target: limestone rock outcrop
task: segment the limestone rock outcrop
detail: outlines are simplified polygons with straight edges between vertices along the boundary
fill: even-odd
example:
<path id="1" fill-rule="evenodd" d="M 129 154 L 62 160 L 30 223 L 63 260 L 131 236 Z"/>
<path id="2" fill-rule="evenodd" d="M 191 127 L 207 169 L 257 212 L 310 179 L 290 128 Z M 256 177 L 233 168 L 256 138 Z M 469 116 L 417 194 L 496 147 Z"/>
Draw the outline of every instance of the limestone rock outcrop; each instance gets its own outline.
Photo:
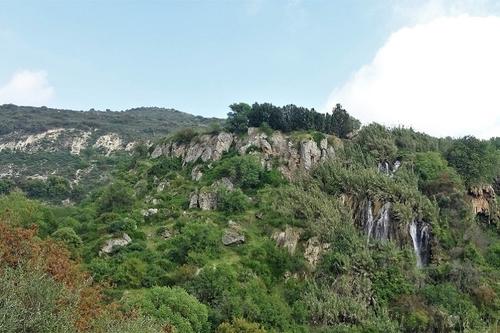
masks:
<path id="1" fill-rule="evenodd" d="M 317 265 L 323 253 L 330 248 L 330 244 L 328 243 L 321 243 L 318 237 L 312 237 L 307 241 L 306 245 L 304 255 L 305 258 L 313 268 Z"/>
<path id="2" fill-rule="evenodd" d="M 157 158 L 161 156 L 168 156 L 181 158 L 184 165 L 190 163 L 194 163 L 199 160 L 204 162 L 215 161 L 219 160 L 225 152 L 234 149 L 241 155 L 252 154 L 259 156 L 262 164 L 265 168 L 270 168 L 273 162 L 278 162 L 278 168 L 289 180 L 297 169 L 308 170 L 321 161 L 334 156 L 335 152 L 333 146 L 329 144 L 328 138 L 324 138 L 318 143 L 311 138 L 295 139 L 280 132 L 276 131 L 269 135 L 256 128 L 249 128 L 246 136 L 239 137 L 230 133 L 222 132 L 215 134 L 207 134 L 201 135 L 186 143 L 170 141 L 156 146 L 151 154 L 151 158 Z M 195 167 L 192 174 L 193 179 L 201 177 Z"/>
<path id="3" fill-rule="evenodd" d="M 218 200 L 218 191 L 220 188 L 224 188 L 229 191 L 234 190 L 234 186 L 229 178 L 225 177 L 213 183 L 209 188 L 205 188 L 195 192 L 191 193 L 190 199 L 189 208 L 199 208 L 202 210 L 214 210 L 217 208 Z"/>
<path id="4" fill-rule="evenodd" d="M 132 240 L 128 234 L 124 233 L 123 233 L 122 237 L 108 239 L 102 247 L 100 251 L 99 250 L 99 255 L 107 254 L 111 254 L 117 248 L 126 246 L 132 242 Z"/>
<path id="5" fill-rule="evenodd" d="M 239 225 L 231 221 L 230 220 L 228 227 L 224 232 L 223 236 L 222 237 L 222 242 L 225 246 L 236 245 L 245 243 L 245 235 L 243 234 Z"/>
<path id="6" fill-rule="evenodd" d="M 486 185 L 484 186 L 474 186 L 469 189 L 469 195 L 471 198 L 473 213 L 477 215 L 478 214 L 490 215 L 491 208 L 491 204 L 495 199 L 496 195 L 494 190 L 491 185 Z"/>
<path id="7" fill-rule="evenodd" d="M 285 248 L 292 256 L 295 252 L 300 238 L 301 230 L 287 226 L 284 231 L 278 231 L 273 233 L 272 237 L 276 242 L 277 246 Z"/>

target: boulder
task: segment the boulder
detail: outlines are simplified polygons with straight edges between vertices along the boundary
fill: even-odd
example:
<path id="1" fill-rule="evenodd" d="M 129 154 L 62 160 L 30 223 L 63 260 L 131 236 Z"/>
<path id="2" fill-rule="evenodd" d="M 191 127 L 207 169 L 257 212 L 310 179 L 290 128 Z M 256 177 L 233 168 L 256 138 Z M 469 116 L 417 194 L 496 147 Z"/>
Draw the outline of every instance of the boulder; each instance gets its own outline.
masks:
<path id="1" fill-rule="evenodd" d="M 142 210 L 142 215 L 145 217 L 149 217 L 157 214 L 160 211 L 156 208 L 150 208 L 146 210 Z"/>
<path id="2" fill-rule="evenodd" d="M 280 247 L 285 248 L 292 256 L 295 252 L 298 242 L 300 238 L 300 233 L 301 233 L 299 229 L 293 228 L 287 226 L 284 231 L 278 231 L 273 234 L 272 237 L 276 242 L 277 246 Z"/>
<path id="3" fill-rule="evenodd" d="M 195 208 L 199 208 L 198 199 L 198 193 L 195 192 L 191 194 L 190 199 L 189 207 L 190 209 Z"/>
<path id="4" fill-rule="evenodd" d="M 132 240 L 128 234 L 124 233 L 123 233 L 122 237 L 118 238 L 112 238 L 107 240 L 99 252 L 99 255 L 106 254 L 110 254 L 117 248 L 126 246 L 132 242 Z"/>
<path id="5" fill-rule="evenodd" d="M 245 237 L 241 230 L 241 227 L 236 223 L 232 221 L 228 221 L 228 227 L 224 232 L 223 236 L 222 237 L 222 242 L 225 246 L 236 245 L 245 243 Z"/>
<path id="6" fill-rule="evenodd" d="M 234 230 L 226 230 L 223 235 L 222 238 L 222 242 L 225 246 L 236 245 L 245 243 L 245 236 L 241 234 Z"/>
<path id="7" fill-rule="evenodd" d="M 198 165 L 193 168 L 191 173 L 191 177 L 193 181 L 198 181 L 202 178 L 203 174 L 201 171 L 201 165 Z"/>
<path id="8" fill-rule="evenodd" d="M 190 199 L 189 208 L 199 208 L 202 210 L 215 210 L 217 207 L 217 193 L 215 192 L 205 191 L 201 191 L 198 193 L 194 192 L 193 194 L 192 192 Z"/>

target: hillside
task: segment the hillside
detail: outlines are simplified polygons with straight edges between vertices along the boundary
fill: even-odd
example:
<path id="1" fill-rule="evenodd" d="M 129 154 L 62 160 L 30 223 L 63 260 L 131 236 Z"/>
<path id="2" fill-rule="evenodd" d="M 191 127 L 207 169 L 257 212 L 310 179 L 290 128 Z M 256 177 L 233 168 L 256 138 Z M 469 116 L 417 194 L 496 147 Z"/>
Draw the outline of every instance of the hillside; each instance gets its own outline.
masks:
<path id="1" fill-rule="evenodd" d="M 221 123 L 219 119 L 195 116 L 172 109 L 151 107 L 147 108 L 138 108 L 122 111 L 79 111 L 54 109 L 43 107 L 31 107 L 8 104 L 0 106 L 0 177 L 22 186 L 31 181 L 46 180 L 50 177 L 62 177 L 68 180 L 74 185 L 92 183 L 106 178 L 110 169 L 120 159 L 120 155 L 129 154 L 140 145 L 148 145 L 155 140 L 182 128 L 207 128 L 211 125 Z M 88 187 L 79 191 L 88 191 Z"/>
<path id="2" fill-rule="evenodd" d="M 498 138 L 484 141 L 473 138 L 436 138 L 404 128 L 388 128 L 374 123 L 362 127 L 339 106 L 328 116 L 291 105 L 280 108 L 267 104 L 233 104 L 224 128 L 208 127 L 204 119 L 197 130 L 187 128 L 153 141 L 150 146 L 123 154 L 106 164 L 110 175 L 72 205 L 61 207 L 60 202 L 68 196 L 60 182 L 47 179 L 19 190 L 5 185 L 0 200 L 0 298 L 8 300 L 5 307 L 0 304 L 0 330 L 11 327 L 42 327 L 51 332 L 257 332 L 497 332 L 500 316 L 500 206 L 497 194 L 500 186 L 500 147 Z M 85 284 L 87 272 L 93 279 L 91 285 Z M 45 193 L 36 192 L 42 182 Z M 53 313 L 63 313 L 57 322 Z M 17 302 L 27 298 L 38 302 Z M 34 161 L 28 151 L 26 161 Z"/>

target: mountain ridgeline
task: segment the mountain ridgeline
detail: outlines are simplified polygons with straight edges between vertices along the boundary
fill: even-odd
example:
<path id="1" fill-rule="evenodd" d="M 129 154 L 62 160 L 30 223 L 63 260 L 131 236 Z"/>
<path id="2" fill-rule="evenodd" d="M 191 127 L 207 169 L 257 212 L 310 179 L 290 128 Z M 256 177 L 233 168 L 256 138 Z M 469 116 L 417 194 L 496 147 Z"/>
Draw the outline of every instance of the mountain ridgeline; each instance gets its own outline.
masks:
<path id="1" fill-rule="evenodd" d="M 79 111 L 55 109 L 43 107 L 31 107 L 6 104 L 0 106 L 0 177 L 9 181 L 4 186 L 17 186 L 24 189 L 33 188 L 32 194 L 40 196 L 46 191 L 42 183 L 48 181 L 66 188 L 63 194 L 56 196 L 50 195 L 57 200 L 69 198 L 73 200 L 80 199 L 83 193 L 88 192 L 93 185 L 106 180 L 113 165 L 119 162 L 123 153 L 128 154 L 142 145 L 148 145 L 152 141 L 186 127 L 195 128 L 207 128 L 221 123 L 220 119 L 195 116 L 172 109 L 145 107 L 116 112 L 110 111 Z"/>
<path id="2" fill-rule="evenodd" d="M 81 332 L 254 332 L 497 332 L 500 315 L 500 202 L 500 138 L 481 140 L 469 136 L 461 138 L 435 138 L 408 128 L 388 128 L 375 123 L 362 126 L 339 105 L 327 116 L 303 107 L 237 103 L 232 105 L 226 121 L 190 116 L 176 111 L 150 108 L 119 113 L 62 111 L 27 107 L 1 106 L 0 117 L 5 117 L 0 140 L 3 168 L 17 158 L 18 166 L 2 173 L 0 205 L 0 300 L 0 331 Z M 16 174 L 17 167 L 32 164 Z"/>

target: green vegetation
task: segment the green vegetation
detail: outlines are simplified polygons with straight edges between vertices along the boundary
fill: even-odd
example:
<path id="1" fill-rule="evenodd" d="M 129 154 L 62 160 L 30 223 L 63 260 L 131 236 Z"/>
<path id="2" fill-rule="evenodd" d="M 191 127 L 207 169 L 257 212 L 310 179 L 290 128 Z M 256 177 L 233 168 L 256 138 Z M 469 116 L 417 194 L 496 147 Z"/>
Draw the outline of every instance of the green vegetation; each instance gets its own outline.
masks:
<path id="1" fill-rule="evenodd" d="M 500 186 L 500 146 L 497 139 L 483 141 L 468 137 L 460 139 L 438 139 L 404 128 L 389 129 L 374 123 L 357 130 L 358 125 L 339 105 L 333 115 L 318 117 L 314 111 L 290 106 L 278 108 L 268 104 L 234 104 L 227 126 L 242 134 L 248 126 L 259 126 L 267 132 L 277 129 L 320 142 L 330 133 L 338 135 L 335 156 L 288 180 L 277 169 L 283 161 L 261 161 L 262 152 L 251 147 L 242 156 L 233 148 L 219 160 L 184 164 L 181 158 L 162 156 L 152 160 L 143 146 L 130 155 L 103 157 L 101 165 L 109 169 L 109 177 L 100 179 L 84 192 L 62 175 L 41 179 L 25 179 L 20 184 L 4 179 L 0 184 L 0 332 L 216 332 L 221 333 L 326 332 L 497 332 L 500 309 L 500 217 L 498 195 L 473 198 L 486 210 L 476 215 L 471 206 L 470 186 Z M 189 208 L 193 193 L 217 201 L 214 209 Z M 186 143 L 199 138 L 195 130 L 182 130 L 169 138 Z M 62 199 L 75 198 L 73 205 L 61 205 Z M 200 180 L 193 180 L 192 170 L 202 173 Z M 369 221 L 378 228 L 369 230 Z M 209 133 L 221 131 L 214 126 Z M 413 247 L 419 241 L 420 252 Z M 222 241 L 235 238 L 234 243 Z"/>
<path id="2" fill-rule="evenodd" d="M 330 134 L 334 134 L 342 138 L 346 138 L 348 134 L 356 130 L 360 127 L 360 122 L 352 117 L 338 103 L 330 115 L 317 112 L 313 109 L 309 109 L 302 107 L 298 107 L 292 104 L 281 107 L 275 106 L 269 103 L 265 103 L 261 104 L 255 103 L 251 106 L 245 103 L 238 103 L 230 105 L 231 111 L 228 115 L 227 124 L 227 128 L 231 131 L 238 133 L 244 133 L 250 127 L 267 127 L 285 132 L 298 131 L 316 131 Z"/>

